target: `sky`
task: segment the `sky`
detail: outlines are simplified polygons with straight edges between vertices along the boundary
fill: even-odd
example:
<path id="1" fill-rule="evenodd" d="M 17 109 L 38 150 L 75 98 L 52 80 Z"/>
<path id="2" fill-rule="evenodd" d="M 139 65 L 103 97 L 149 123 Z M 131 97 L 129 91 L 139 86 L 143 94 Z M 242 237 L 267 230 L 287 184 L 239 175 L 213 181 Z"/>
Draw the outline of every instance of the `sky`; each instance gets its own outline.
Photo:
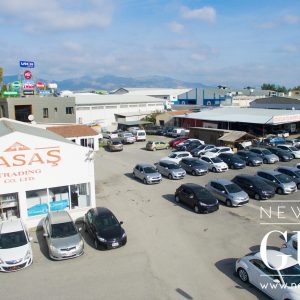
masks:
<path id="1" fill-rule="evenodd" d="M 199 0 L 74 0 L 50 0 L 46 1 L 34 0 L 0 0 L 0 32 L 1 36 L 0 63 L 4 70 L 4 76 L 20 73 L 19 60 L 35 61 L 35 76 L 47 79 L 60 80 L 84 76 L 99 77 L 106 75 L 133 77 L 142 77 L 154 75 L 167 76 L 185 81 L 202 83 L 208 85 L 225 85 L 233 87 L 259 86 L 263 83 L 272 83 L 292 87 L 300 84 L 300 0 L 217 0 L 213 1 Z"/>

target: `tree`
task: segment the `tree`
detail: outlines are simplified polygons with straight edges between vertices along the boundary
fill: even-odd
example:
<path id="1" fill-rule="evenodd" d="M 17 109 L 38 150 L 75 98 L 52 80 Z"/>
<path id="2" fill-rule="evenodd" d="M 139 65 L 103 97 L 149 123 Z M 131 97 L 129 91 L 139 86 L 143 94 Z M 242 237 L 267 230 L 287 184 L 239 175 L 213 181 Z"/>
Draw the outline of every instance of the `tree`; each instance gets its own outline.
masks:
<path id="1" fill-rule="evenodd" d="M 160 112 L 156 111 L 158 112 L 154 112 L 149 115 L 146 116 L 141 120 L 150 122 L 154 124 L 156 123 L 156 116 L 162 113 Z"/>
<path id="2" fill-rule="evenodd" d="M 292 88 L 291 90 L 293 90 L 300 91 L 300 85 L 297 86 Z"/>
<path id="3" fill-rule="evenodd" d="M 270 90 L 281 93 L 287 93 L 288 91 L 288 90 L 285 86 L 275 85 L 276 84 L 263 83 L 261 87 L 262 90 Z"/>

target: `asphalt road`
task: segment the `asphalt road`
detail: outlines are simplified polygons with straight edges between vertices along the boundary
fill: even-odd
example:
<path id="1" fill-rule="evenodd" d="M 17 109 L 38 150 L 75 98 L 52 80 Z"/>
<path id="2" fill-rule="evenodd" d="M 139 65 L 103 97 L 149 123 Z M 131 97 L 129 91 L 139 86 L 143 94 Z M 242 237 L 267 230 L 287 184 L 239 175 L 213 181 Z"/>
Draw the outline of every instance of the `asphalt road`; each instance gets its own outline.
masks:
<path id="1" fill-rule="evenodd" d="M 133 145 L 127 145 L 122 152 L 111 153 L 102 149 L 96 154 L 95 162 L 97 205 L 107 207 L 113 211 L 119 220 L 124 221 L 124 227 L 128 236 L 128 244 L 124 247 L 108 251 L 98 251 L 94 249 L 88 236 L 84 232 L 85 246 L 85 255 L 69 261 L 55 262 L 48 259 L 46 246 L 41 232 L 32 232 L 33 238 L 34 264 L 27 269 L 14 273 L 0 275 L 1 299 L 146 299 L 244 299 L 267 299 L 259 290 L 247 284 L 242 284 L 234 273 L 234 264 L 236 259 L 251 251 L 258 249 L 263 236 L 270 230 L 296 230 L 300 225 L 261 225 L 265 221 L 292 223 L 299 222 L 290 206 L 297 212 L 297 203 L 289 203 L 288 200 L 300 200 L 300 192 L 287 196 L 276 196 L 271 203 L 261 202 L 251 199 L 250 204 L 237 208 L 229 208 L 221 205 L 219 211 L 207 215 L 197 214 L 185 207 L 174 203 L 174 193 L 177 187 L 185 182 L 192 182 L 204 185 L 213 177 L 232 179 L 238 173 L 254 173 L 259 169 L 248 167 L 241 171 L 230 170 L 221 174 L 210 173 L 202 177 L 195 177 L 188 175 L 182 180 L 176 181 L 165 178 L 159 185 L 145 185 L 132 177 L 132 169 L 136 163 L 145 162 L 154 163 L 171 152 L 167 150 L 152 152 L 144 150 L 145 143 L 140 142 Z M 260 205 L 266 209 L 270 204 L 273 212 L 272 219 L 260 218 Z M 286 206 L 285 219 L 277 219 L 276 210 L 279 204 Z M 280 247 L 283 241 L 279 236 L 275 235 L 270 238 L 270 246 Z M 275 168 L 273 164 L 263 168 Z M 273 203 L 280 199 L 283 203 Z M 286 165 L 293 165 L 294 161 Z"/>

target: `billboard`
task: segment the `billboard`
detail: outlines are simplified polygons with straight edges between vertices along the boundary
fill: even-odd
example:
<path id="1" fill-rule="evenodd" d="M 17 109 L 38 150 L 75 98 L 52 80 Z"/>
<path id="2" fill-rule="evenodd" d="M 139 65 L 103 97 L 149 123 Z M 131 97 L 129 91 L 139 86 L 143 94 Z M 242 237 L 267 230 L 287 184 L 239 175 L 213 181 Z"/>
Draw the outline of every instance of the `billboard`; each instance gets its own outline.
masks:
<path id="1" fill-rule="evenodd" d="M 34 68 L 34 62 L 28 61 L 20 61 L 19 63 L 20 67 L 27 68 Z"/>

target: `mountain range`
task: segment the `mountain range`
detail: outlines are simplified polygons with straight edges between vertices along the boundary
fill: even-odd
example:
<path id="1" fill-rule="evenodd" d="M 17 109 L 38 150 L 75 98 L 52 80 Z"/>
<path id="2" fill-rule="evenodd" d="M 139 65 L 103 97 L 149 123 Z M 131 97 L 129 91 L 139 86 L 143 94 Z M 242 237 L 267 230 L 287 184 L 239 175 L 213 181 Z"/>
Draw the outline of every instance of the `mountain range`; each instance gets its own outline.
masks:
<path id="1" fill-rule="evenodd" d="M 59 81 L 55 80 L 39 79 L 37 80 L 47 83 L 52 82 L 56 82 L 60 91 L 63 90 L 79 91 L 92 90 L 104 90 L 111 91 L 122 87 L 141 88 L 187 88 L 206 87 L 201 83 L 196 83 L 185 81 L 179 80 L 169 77 L 154 75 L 156 76 L 132 77 L 125 77 L 110 75 L 106 75 L 101 77 L 97 77 L 85 76 L 77 78 L 67 79 Z M 11 75 L 7 76 L 3 76 L 3 82 L 6 84 L 18 80 L 18 75 Z"/>

